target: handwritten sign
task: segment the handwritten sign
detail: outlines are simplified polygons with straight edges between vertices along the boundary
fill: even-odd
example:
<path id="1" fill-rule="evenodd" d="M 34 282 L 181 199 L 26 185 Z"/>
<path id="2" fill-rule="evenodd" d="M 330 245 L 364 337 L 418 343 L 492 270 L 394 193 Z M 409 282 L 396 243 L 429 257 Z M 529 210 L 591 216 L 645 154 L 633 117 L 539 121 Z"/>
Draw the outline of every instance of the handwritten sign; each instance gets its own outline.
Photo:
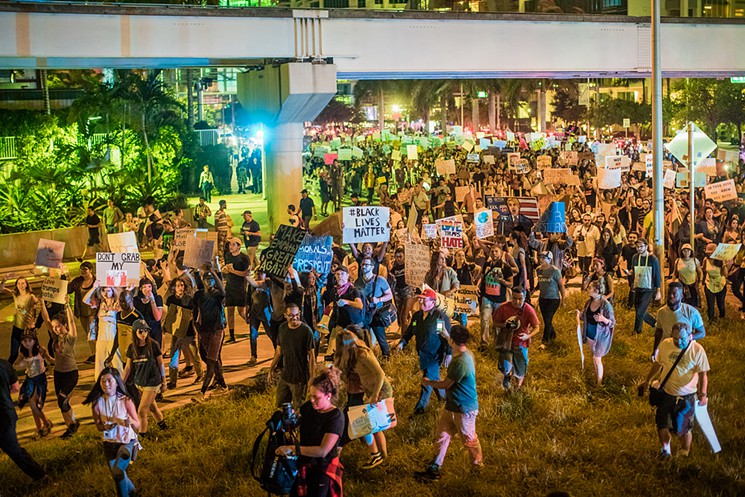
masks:
<path id="1" fill-rule="evenodd" d="M 663 182 L 663 188 L 675 189 L 676 173 L 673 169 L 669 169 L 665 171 Z"/>
<path id="2" fill-rule="evenodd" d="M 483 158 L 484 163 L 488 165 L 495 164 L 495 157 L 492 155 L 484 155 Z"/>
<path id="3" fill-rule="evenodd" d="M 480 159 L 480 158 L 478 153 L 471 153 L 467 154 L 467 162 L 470 163 L 479 163 Z"/>
<path id="4" fill-rule="evenodd" d="M 729 200 L 737 199 L 737 192 L 735 186 L 734 179 L 728 179 L 730 180 L 710 184 L 705 186 L 705 191 L 706 197 L 717 202 L 723 202 Z"/>
<path id="5" fill-rule="evenodd" d="M 728 261 L 733 260 L 741 248 L 741 244 L 729 244 L 719 243 L 717 247 L 710 257 L 710 258 L 724 261 Z"/>
<path id="6" fill-rule="evenodd" d="M 36 254 L 35 265 L 53 268 L 57 268 L 62 261 L 65 247 L 65 242 L 40 238 L 39 240 Z"/>
<path id="7" fill-rule="evenodd" d="M 140 254 L 136 252 L 124 252 L 120 253 L 106 252 L 100 252 L 96 254 L 96 276 L 102 286 L 109 287 L 124 287 L 138 284 L 140 277 Z"/>
<path id="8" fill-rule="evenodd" d="M 537 158 L 537 164 L 538 168 L 543 169 L 552 167 L 552 159 L 550 156 L 546 155 L 542 155 L 538 157 Z"/>
<path id="9" fill-rule="evenodd" d="M 183 228 L 175 230 L 174 239 L 171 246 L 173 249 L 180 250 L 185 250 L 188 238 L 193 238 L 195 235 L 195 229 L 186 228 Z"/>
<path id="10" fill-rule="evenodd" d="M 60 304 L 64 304 L 67 293 L 68 281 L 56 278 L 45 278 L 42 283 L 41 295 L 44 301 Z"/>
<path id="11" fill-rule="evenodd" d="M 445 248 L 462 248 L 464 245 L 462 234 L 463 234 L 463 223 L 459 216 L 451 216 L 453 217 L 443 218 L 436 221 L 440 231 L 441 241 L 441 246 Z"/>
<path id="12" fill-rule="evenodd" d="M 438 175 L 442 176 L 447 175 L 451 175 L 456 173 L 455 162 L 452 158 L 447 160 L 443 159 L 435 159 L 435 165 Z"/>
<path id="13" fill-rule="evenodd" d="M 401 159 L 401 152 L 398 150 L 393 149 L 391 153 L 391 159 L 394 161 L 400 161 Z"/>
<path id="14" fill-rule="evenodd" d="M 306 234 L 298 250 L 293 262 L 293 268 L 299 272 L 309 272 L 313 270 L 320 275 L 325 275 L 330 272 L 333 256 L 332 247 L 333 237 L 329 236 L 315 236 Z"/>
<path id="15" fill-rule="evenodd" d="M 475 212 L 474 217 L 474 222 L 477 238 L 483 239 L 494 235 L 494 229 L 493 218 L 491 209 L 482 209 Z"/>
<path id="16" fill-rule="evenodd" d="M 467 186 L 456 186 L 455 189 L 455 198 L 456 202 L 463 202 L 465 198 L 469 191 L 469 187 Z"/>
<path id="17" fill-rule="evenodd" d="M 619 169 L 601 169 L 603 168 L 597 170 L 598 176 L 598 187 L 601 189 L 610 189 L 617 188 L 621 186 L 621 175 L 622 171 Z"/>
<path id="18" fill-rule="evenodd" d="M 453 296 L 453 299 L 455 303 L 455 312 L 475 316 L 479 316 L 479 304 L 478 287 L 473 285 L 461 285 L 458 290 Z"/>
<path id="19" fill-rule="evenodd" d="M 192 268 L 200 268 L 203 264 L 212 263 L 215 252 L 216 242 L 205 238 L 194 236 L 192 237 L 188 237 L 184 250 L 184 254 L 183 265 Z"/>
<path id="20" fill-rule="evenodd" d="M 275 276 L 283 279 L 287 274 L 288 270 L 305 238 L 306 234 L 304 230 L 287 225 L 280 225 L 268 248 L 262 251 L 260 267 L 266 274 Z"/>
<path id="21" fill-rule="evenodd" d="M 570 177 L 573 176 L 571 168 L 548 168 L 543 170 L 543 179 L 546 184 L 569 184 L 568 182 Z"/>
<path id="22" fill-rule="evenodd" d="M 431 224 L 424 224 L 422 227 L 422 238 L 432 240 L 436 239 L 438 236 L 438 231 L 437 224 L 433 223 Z"/>
<path id="23" fill-rule="evenodd" d="M 408 159 L 412 160 L 416 160 L 418 159 L 418 155 L 417 146 L 415 145 L 407 145 L 407 149 L 406 147 Z"/>
<path id="24" fill-rule="evenodd" d="M 390 236 L 390 229 L 388 225 L 390 218 L 390 209 L 386 207 L 376 206 L 362 206 L 360 207 L 347 207 L 343 208 L 343 243 L 351 243 L 370 242 L 375 243 L 388 241 Z"/>
<path id="25" fill-rule="evenodd" d="M 129 232 L 117 233 L 111 233 L 107 234 L 107 238 L 111 252 L 139 252 L 137 241 L 136 233 L 132 231 Z"/>
<path id="26" fill-rule="evenodd" d="M 405 282 L 409 285 L 416 288 L 420 288 L 424 282 L 425 275 L 429 269 L 429 265 L 430 251 L 427 245 L 408 243 L 405 246 L 405 254 L 406 262 L 404 270 Z"/>

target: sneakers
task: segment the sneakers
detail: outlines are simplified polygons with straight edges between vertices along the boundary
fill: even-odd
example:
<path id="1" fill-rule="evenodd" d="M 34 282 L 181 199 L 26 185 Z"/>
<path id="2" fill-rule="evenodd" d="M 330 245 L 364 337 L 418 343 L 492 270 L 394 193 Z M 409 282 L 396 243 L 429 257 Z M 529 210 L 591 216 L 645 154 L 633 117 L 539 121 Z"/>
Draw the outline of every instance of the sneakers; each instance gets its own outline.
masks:
<path id="1" fill-rule="evenodd" d="M 510 388 L 511 374 L 505 374 L 502 383 L 502 385 L 505 390 L 509 390 Z"/>
<path id="2" fill-rule="evenodd" d="M 546 350 L 547 347 L 545 343 L 541 343 L 539 347 L 538 346 L 538 350 L 542 350 L 540 351 Z"/>
<path id="3" fill-rule="evenodd" d="M 380 465 L 384 461 L 384 457 L 381 452 L 376 452 L 371 455 L 367 463 L 362 466 L 361 469 L 366 470 L 372 469 Z"/>
<path id="4" fill-rule="evenodd" d="M 429 465 L 425 471 L 418 471 L 414 473 L 415 478 L 421 481 L 426 482 L 430 482 L 435 481 L 440 479 L 441 477 L 440 467 L 434 463 Z"/>
<path id="5" fill-rule="evenodd" d="M 225 344 L 229 344 L 236 343 L 236 339 L 233 337 L 231 337 L 224 341 Z"/>
<path id="6" fill-rule="evenodd" d="M 185 368 L 178 373 L 178 378 L 181 379 L 188 378 L 195 375 L 195 372 L 193 368 Z"/>
<path id="7" fill-rule="evenodd" d="M 196 377 L 194 383 L 192 384 L 199 384 L 203 382 L 203 374 L 201 374 Z"/>
<path id="8" fill-rule="evenodd" d="M 226 385 L 224 386 L 219 385 L 215 387 L 213 393 L 212 391 L 212 395 L 216 396 L 225 395 L 230 392 Z"/>
<path id="9" fill-rule="evenodd" d="M 61 435 L 61 439 L 66 440 L 70 438 L 78 431 L 80 424 L 77 420 L 71 425 L 69 426 L 65 432 Z"/>
<path id="10" fill-rule="evenodd" d="M 413 412 L 413 416 L 417 416 L 422 415 L 425 413 L 425 409 L 417 407 L 418 408 L 415 408 Z"/>
<path id="11" fill-rule="evenodd" d="M 47 421 L 41 429 L 37 430 L 37 433 L 39 437 L 46 437 L 51 431 L 52 426 L 53 428 L 53 424 L 51 421 Z"/>
<path id="12" fill-rule="evenodd" d="M 165 420 L 163 420 L 157 423 L 157 425 L 160 430 L 167 430 L 168 428 L 167 424 L 166 424 Z"/>
<path id="13" fill-rule="evenodd" d="M 246 364 L 247 367 L 252 367 L 256 365 L 257 363 L 258 362 L 256 357 L 252 357 Z"/>
<path id="14" fill-rule="evenodd" d="M 671 458 L 671 454 L 670 452 L 665 450 L 666 449 L 661 449 L 661 450 L 658 457 L 660 459 L 658 460 L 666 461 L 670 459 Z"/>
<path id="15" fill-rule="evenodd" d="M 169 390 L 173 390 L 177 388 L 177 384 L 174 380 L 174 382 L 168 382 L 167 385 L 167 389 Z"/>

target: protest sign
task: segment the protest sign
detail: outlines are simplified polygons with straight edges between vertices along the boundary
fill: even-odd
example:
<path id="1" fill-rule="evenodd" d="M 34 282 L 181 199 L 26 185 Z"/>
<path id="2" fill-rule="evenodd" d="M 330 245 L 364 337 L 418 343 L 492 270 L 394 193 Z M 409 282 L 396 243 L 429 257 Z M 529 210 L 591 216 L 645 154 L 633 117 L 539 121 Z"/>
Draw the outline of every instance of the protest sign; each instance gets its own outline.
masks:
<path id="1" fill-rule="evenodd" d="M 456 173 L 455 162 L 452 158 L 447 160 L 443 159 L 436 159 L 435 164 L 436 170 L 438 175 L 442 176 L 446 175 L 451 174 L 451 175 Z"/>
<path id="2" fill-rule="evenodd" d="M 306 232 L 302 229 L 286 225 L 280 225 L 268 248 L 264 250 L 261 256 L 260 268 L 267 274 L 282 278 L 286 276 L 290 266 L 305 238 Z"/>
<path id="3" fill-rule="evenodd" d="M 406 260 L 405 269 L 405 282 L 409 285 L 415 288 L 420 288 L 424 282 L 424 278 L 429 268 L 430 250 L 428 245 L 408 243 L 405 246 L 405 256 Z"/>
<path id="4" fill-rule="evenodd" d="M 456 186 L 455 189 L 455 201 L 458 202 L 463 202 L 465 198 L 469 191 L 469 187 L 467 186 Z"/>
<path id="5" fill-rule="evenodd" d="M 579 155 L 577 151 L 565 150 L 560 152 L 560 157 L 563 163 L 567 165 L 577 165 L 579 160 Z"/>
<path id="6" fill-rule="evenodd" d="M 634 162 L 632 165 L 631 170 L 634 171 L 645 172 L 646 174 L 646 167 L 645 163 L 641 162 Z"/>
<path id="7" fill-rule="evenodd" d="M 394 398 L 390 397 L 373 404 L 368 404 L 353 406 L 349 406 L 347 414 L 348 421 L 347 426 L 348 437 L 352 440 L 366 436 L 395 427 L 397 423 L 397 419 L 394 408 Z"/>
<path id="8" fill-rule="evenodd" d="M 65 304 L 67 293 L 68 281 L 56 278 L 48 278 L 43 279 L 41 294 L 43 301 L 60 304 Z"/>
<path id="9" fill-rule="evenodd" d="M 324 156 L 324 164 L 327 165 L 332 165 L 335 160 L 337 160 L 338 154 L 334 153 L 325 153 Z"/>
<path id="10" fill-rule="evenodd" d="M 361 159 L 363 156 L 363 150 L 360 148 L 355 146 L 355 147 L 352 148 L 352 156 L 357 159 Z"/>
<path id="11" fill-rule="evenodd" d="M 432 240 L 438 238 L 438 229 L 436 223 L 430 224 L 423 224 L 422 229 L 422 238 Z"/>
<path id="12" fill-rule="evenodd" d="M 714 454 L 718 453 L 722 450 L 708 412 L 708 405 L 702 405 L 698 402 L 694 402 L 694 414 L 697 426 L 701 429 L 710 445 Z"/>
<path id="13" fill-rule="evenodd" d="M 603 189 L 610 189 L 617 188 L 621 186 L 621 173 L 622 173 L 620 169 L 603 169 L 601 168 L 597 170 L 598 176 L 598 188 Z"/>
<path id="14" fill-rule="evenodd" d="M 390 209 L 387 207 L 375 206 L 362 206 L 358 207 L 343 207 L 343 243 L 351 243 L 370 242 L 375 243 L 388 241 L 390 236 L 389 219 L 390 221 Z"/>
<path id="15" fill-rule="evenodd" d="M 506 131 L 505 134 L 506 140 L 510 142 L 513 141 L 515 141 L 515 135 L 514 133 L 510 131 Z"/>
<path id="16" fill-rule="evenodd" d="M 543 179 L 546 184 L 568 184 L 569 178 L 573 176 L 571 168 L 548 168 L 543 170 Z"/>
<path id="17" fill-rule="evenodd" d="M 447 218 L 443 218 L 436 221 L 440 231 L 441 241 L 441 246 L 445 248 L 462 248 L 464 244 L 463 239 L 463 223 L 459 216 L 452 216 Z"/>
<path id="18" fill-rule="evenodd" d="M 612 170 L 618 169 L 625 172 L 630 170 L 630 161 L 629 157 L 625 156 L 606 156 L 604 164 L 605 164 L 605 169 Z"/>
<path id="19" fill-rule="evenodd" d="M 402 229 L 397 229 L 393 231 L 392 237 L 392 241 L 399 245 L 403 245 L 410 241 L 410 235 L 409 228 L 400 228 Z"/>
<path id="20" fill-rule="evenodd" d="M 653 174 L 653 154 L 646 154 L 645 157 L 646 174 L 646 178 L 651 178 Z"/>
<path id="21" fill-rule="evenodd" d="M 508 153 L 507 155 L 508 161 L 508 165 L 511 169 L 515 169 L 520 162 L 520 154 L 518 153 Z"/>
<path id="22" fill-rule="evenodd" d="M 462 148 L 468 152 L 470 152 L 474 147 L 474 143 L 468 140 L 465 140 L 461 145 Z"/>
<path id="23" fill-rule="evenodd" d="M 482 149 L 486 149 L 490 147 L 491 147 L 491 140 L 487 138 L 480 138 L 479 141 L 479 145 Z"/>
<path id="24" fill-rule="evenodd" d="M 461 285 L 458 290 L 454 293 L 453 298 L 455 305 L 455 312 L 473 316 L 479 316 L 479 304 L 478 287 L 473 285 Z"/>
<path id="25" fill-rule="evenodd" d="M 398 150 L 393 149 L 391 153 L 391 159 L 395 161 L 400 161 L 401 159 L 401 152 Z"/>
<path id="26" fill-rule="evenodd" d="M 676 188 L 689 188 L 690 185 L 689 180 L 689 171 L 682 171 L 676 173 Z M 705 172 L 696 171 L 694 174 L 694 187 L 705 187 L 707 178 Z"/>
<path id="27" fill-rule="evenodd" d="M 476 230 L 476 236 L 481 239 L 483 239 L 494 235 L 494 229 L 492 213 L 491 209 L 482 209 L 475 212 L 474 217 L 474 222 Z"/>
<path id="28" fill-rule="evenodd" d="M 737 199 L 737 192 L 735 186 L 734 179 L 729 179 L 729 180 L 706 185 L 705 190 L 706 197 L 717 202 L 723 202 L 729 200 Z"/>
<path id="29" fill-rule="evenodd" d="M 118 233 L 111 233 L 107 234 L 107 238 L 109 246 L 111 252 L 139 252 L 136 233 L 132 231 L 128 232 Z"/>
<path id="30" fill-rule="evenodd" d="M 411 190 L 407 190 L 406 189 L 402 190 L 397 191 L 397 198 L 399 202 L 403 204 L 405 203 L 409 203 L 411 200 L 412 194 Z"/>
<path id="31" fill-rule="evenodd" d="M 495 157 L 492 155 L 484 155 L 483 158 L 484 163 L 489 165 L 494 164 L 495 164 Z"/>
<path id="32" fill-rule="evenodd" d="M 341 161 L 350 161 L 352 158 L 352 150 L 347 148 L 343 148 L 338 149 L 338 160 Z"/>
<path id="33" fill-rule="evenodd" d="M 551 168 L 552 166 L 552 159 L 550 156 L 546 155 L 542 155 L 537 158 L 537 164 L 538 168 L 544 169 L 547 168 Z"/>
<path id="34" fill-rule="evenodd" d="M 418 155 L 417 146 L 415 145 L 407 145 L 407 153 L 408 159 L 412 160 L 416 160 L 418 159 Z"/>
<path id="35" fill-rule="evenodd" d="M 541 218 L 538 229 L 541 233 L 565 233 L 566 229 L 565 206 L 564 202 L 552 202 L 544 212 Z"/>
<path id="36" fill-rule="evenodd" d="M 334 150 L 338 149 L 341 145 L 341 138 L 339 137 L 335 137 L 337 138 L 333 138 L 330 143 L 331 148 Z"/>
<path id="37" fill-rule="evenodd" d="M 51 268 L 57 268 L 62 261 L 65 247 L 65 242 L 40 238 L 38 244 L 35 261 L 35 266 L 43 266 Z"/>
<path id="38" fill-rule="evenodd" d="M 190 228 L 183 228 L 175 230 L 174 239 L 171 246 L 174 249 L 181 250 L 185 250 L 188 238 L 192 238 L 195 237 L 195 230 Z"/>
<path id="39" fill-rule="evenodd" d="M 96 277 L 101 286 L 110 287 L 125 287 L 131 285 L 137 286 L 140 278 L 140 254 L 136 252 L 124 252 L 120 253 L 106 252 L 100 252 L 96 254 Z"/>
<path id="40" fill-rule="evenodd" d="M 705 173 L 707 177 L 717 176 L 716 159 L 712 158 L 707 158 L 700 161 L 695 167 L 694 171 Z"/>
<path id="41" fill-rule="evenodd" d="M 467 154 L 467 162 L 472 163 L 478 163 L 480 159 L 478 153 L 469 153 L 471 154 Z"/>
<path id="42" fill-rule="evenodd" d="M 197 236 L 189 237 L 188 236 L 184 250 L 184 254 L 183 265 L 192 268 L 200 268 L 203 264 L 210 263 L 214 261 L 216 242 L 211 240 Z"/>
<path id="43" fill-rule="evenodd" d="M 665 171 L 663 182 L 663 188 L 674 189 L 675 187 L 676 173 L 673 169 L 669 169 Z"/>
<path id="44" fill-rule="evenodd" d="M 416 224 L 418 220 L 418 210 L 413 206 L 409 211 L 409 215 L 407 221 L 407 226 L 406 228 L 409 233 L 414 233 L 416 230 Z"/>
<path id="45" fill-rule="evenodd" d="M 293 261 L 293 268 L 300 273 L 313 270 L 320 275 L 326 275 L 330 272 L 333 255 L 332 248 L 333 236 L 315 236 L 306 234 L 297 252 Z"/>
<path id="46" fill-rule="evenodd" d="M 720 260 L 725 261 L 729 261 L 733 260 L 739 251 L 742 244 L 731 244 L 719 243 L 717 247 L 710 257 L 712 259 Z"/>

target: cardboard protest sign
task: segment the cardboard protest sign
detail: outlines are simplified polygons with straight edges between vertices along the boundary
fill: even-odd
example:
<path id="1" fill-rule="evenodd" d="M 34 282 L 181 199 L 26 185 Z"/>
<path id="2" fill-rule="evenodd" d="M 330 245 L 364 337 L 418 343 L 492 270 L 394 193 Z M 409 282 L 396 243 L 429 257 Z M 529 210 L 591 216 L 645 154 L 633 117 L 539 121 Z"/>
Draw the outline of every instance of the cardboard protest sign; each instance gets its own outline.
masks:
<path id="1" fill-rule="evenodd" d="M 538 168 L 544 169 L 547 168 L 551 168 L 552 166 L 552 159 L 550 156 L 546 155 L 542 155 L 538 157 L 537 158 L 537 164 Z"/>
<path id="2" fill-rule="evenodd" d="M 629 171 L 630 169 L 630 161 L 629 157 L 625 156 L 605 156 L 605 168 L 610 170 L 619 169 L 624 172 Z"/>
<path id="3" fill-rule="evenodd" d="M 729 244 L 719 243 L 717 247 L 710 257 L 711 259 L 715 259 L 724 261 L 728 261 L 733 260 L 739 251 L 742 244 Z"/>
<path id="4" fill-rule="evenodd" d="M 341 161 L 350 161 L 352 158 L 352 150 L 347 148 L 342 148 L 338 149 L 338 160 Z"/>
<path id="5" fill-rule="evenodd" d="M 293 268 L 300 273 L 313 270 L 320 275 L 325 275 L 330 272 L 333 255 L 332 248 L 333 236 L 315 236 L 306 234 L 297 252 L 293 261 Z"/>
<path id="6" fill-rule="evenodd" d="M 438 238 L 438 231 L 437 224 L 434 223 L 430 224 L 423 224 L 422 229 L 422 238 L 431 240 Z"/>
<path id="7" fill-rule="evenodd" d="M 552 202 L 548 207 L 541 217 L 538 229 L 541 233 L 565 233 L 566 229 L 565 206 L 564 202 Z"/>
<path id="8" fill-rule="evenodd" d="M 708 413 L 708 405 L 700 405 L 699 402 L 694 402 L 694 413 L 696 421 L 696 425 L 701 429 L 710 445 L 714 454 L 715 454 L 721 451 L 721 446 Z"/>
<path id="9" fill-rule="evenodd" d="M 446 175 L 451 174 L 451 175 L 456 173 L 455 162 L 452 158 L 447 160 L 443 159 L 436 159 L 435 164 L 436 170 L 438 175 L 442 176 Z"/>
<path id="10" fill-rule="evenodd" d="M 706 197 L 717 202 L 723 202 L 729 200 L 737 199 L 737 192 L 735 186 L 734 179 L 729 179 L 729 180 L 706 185 L 705 188 L 705 193 Z"/>
<path id="11" fill-rule="evenodd" d="M 175 230 L 174 239 L 171 246 L 172 249 L 185 250 L 188 238 L 191 238 L 195 237 L 195 230 L 190 228 L 184 228 Z"/>
<path id="12" fill-rule="evenodd" d="M 459 216 L 451 216 L 453 217 L 443 218 L 436 221 L 439 228 L 441 240 L 441 246 L 445 248 L 461 248 L 464 246 L 463 237 L 463 223 Z"/>
<path id="13" fill-rule="evenodd" d="M 393 149 L 391 153 L 391 159 L 395 161 L 400 161 L 401 159 L 401 152 L 398 150 Z"/>
<path id="14" fill-rule="evenodd" d="M 375 206 L 362 206 L 358 207 L 343 207 L 343 243 L 351 243 L 370 242 L 375 243 L 388 241 L 390 236 L 389 219 L 390 221 L 390 209 L 387 207 Z"/>
<path id="15" fill-rule="evenodd" d="M 183 265 L 192 268 L 198 268 L 207 263 L 213 263 L 216 249 L 216 242 L 202 237 L 195 236 L 193 237 L 188 237 L 186 243 L 184 250 L 184 254 Z"/>
<path id="16" fill-rule="evenodd" d="M 138 285 L 140 277 L 140 253 L 124 253 L 100 252 L 96 254 L 96 277 L 101 286 L 110 287 L 125 287 L 131 285 Z"/>
<path id="17" fill-rule="evenodd" d="M 663 182 L 663 188 L 674 189 L 675 187 L 676 173 L 673 169 L 669 169 L 665 171 Z"/>
<path id="18" fill-rule="evenodd" d="M 520 154 L 518 153 L 508 153 L 507 155 L 509 168 L 514 169 L 520 164 Z"/>
<path id="19" fill-rule="evenodd" d="M 67 293 L 68 281 L 56 278 L 45 278 L 42 283 L 41 296 L 44 301 L 60 304 L 65 304 Z"/>
<path id="20" fill-rule="evenodd" d="M 569 184 L 568 182 L 570 177 L 574 176 L 570 168 L 547 168 L 542 171 L 544 182 L 547 184 Z"/>
<path id="21" fill-rule="evenodd" d="M 455 189 L 455 201 L 458 202 L 463 202 L 465 198 L 469 191 L 469 187 L 467 186 L 456 186 Z"/>
<path id="22" fill-rule="evenodd" d="M 430 250 L 428 245 L 408 243 L 405 246 L 405 256 L 406 260 L 405 269 L 405 282 L 409 285 L 415 288 L 420 288 L 424 282 L 425 275 L 429 269 Z"/>
<path id="23" fill-rule="evenodd" d="M 416 160 L 418 159 L 418 155 L 417 146 L 415 145 L 407 145 L 407 153 L 408 159 L 412 160 Z"/>
<path id="24" fill-rule="evenodd" d="M 391 397 L 374 404 L 369 404 L 354 406 L 350 406 L 347 413 L 348 421 L 348 425 L 347 429 L 349 438 L 352 440 L 392 428 L 396 426 L 397 420 L 394 408 L 394 398 Z"/>
<path id="25" fill-rule="evenodd" d="M 40 238 L 38 244 L 35 262 L 35 266 L 43 266 L 51 268 L 57 268 L 63 259 L 65 244 L 65 242 Z"/>
<path id="26" fill-rule="evenodd" d="M 579 160 L 579 155 L 577 151 L 563 150 L 560 154 L 561 161 L 567 165 L 577 165 Z"/>
<path id="27" fill-rule="evenodd" d="M 455 312 L 473 316 L 479 316 L 479 304 L 478 287 L 473 285 L 461 285 L 458 290 L 453 296 L 454 304 L 455 302 Z"/>
<path id="28" fill-rule="evenodd" d="M 712 158 L 707 158 L 700 161 L 695 167 L 694 171 L 705 173 L 707 177 L 717 176 L 716 159 Z"/>
<path id="29" fill-rule="evenodd" d="M 474 222 L 476 230 L 476 234 L 477 238 L 483 239 L 494 235 L 494 227 L 492 213 L 491 209 L 482 209 L 475 212 L 474 217 Z"/>
<path id="30" fill-rule="evenodd" d="M 361 159 L 363 156 L 363 150 L 360 148 L 355 146 L 355 147 L 352 148 L 352 156 L 357 159 Z"/>
<path id="31" fill-rule="evenodd" d="M 136 233 L 132 231 L 128 232 L 118 233 L 111 233 L 107 234 L 107 238 L 109 246 L 111 252 L 139 252 Z"/>
<path id="32" fill-rule="evenodd" d="M 280 225 L 271 242 L 269 247 L 262 252 L 261 258 L 260 267 L 266 274 L 275 276 L 283 279 L 287 274 L 288 270 L 305 238 L 306 234 L 304 230 L 287 225 Z"/>
<path id="33" fill-rule="evenodd" d="M 462 148 L 468 152 L 470 152 L 474 147 L 474 143 L 468 140 L 465 140 L 461 145 Z"/>
<path id="34" fill-rule="evenodd" d="M 409 211 L 406 230 L 410 233 L 414 233 L 416 229 L 416 222 L 417 224 L 419 214 L 417 209 L 413 206 Z"/>
<path id="35" fill-rule="evenodd" d="M 405 203 L 409 203 L 411 200 L 412 194 L 411 190 L 399 190 L 397 193 L 397 198 L 399 202 L 403 204 Z"/>
<path id="36" fill-rule="evenodd" d="M 467 162 L 472 163 L 478 163 L 480 160 L 479 154 L 477 153 L 470 153 L 472 154 L 467 154 Z"/>
<path id="37" fill-rule="evenodd" d="M 597 170 L 598 176 L 598 187 L 601 189 L 610 189 L 617 188 L 621 186 L 621 181 L 622 171 L 619 169 L 603 169 L 601 168 Z"/>
<path id="38" fill-rule="evenodd" d="M 392 241 L 396 242 L 399 245 L 403 245 L 410 241 L 410 233 L 408 228 L 400 228 L 402 229 L 397 229 L 393 231 L 392 237 Z"/>
<path id="39" fill-rule="evenodd" d="M 483 158 L 484 163 L 487 164 L 495 164 L 495 157 L 492 155 L 484 155 Z"/>

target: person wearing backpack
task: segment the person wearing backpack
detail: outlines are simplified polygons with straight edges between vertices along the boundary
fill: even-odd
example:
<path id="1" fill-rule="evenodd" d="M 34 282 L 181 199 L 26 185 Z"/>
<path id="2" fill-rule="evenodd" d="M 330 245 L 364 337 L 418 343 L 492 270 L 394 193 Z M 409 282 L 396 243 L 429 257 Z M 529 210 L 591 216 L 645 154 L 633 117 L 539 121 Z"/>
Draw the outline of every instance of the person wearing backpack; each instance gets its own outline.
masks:
<path id="1" fill-rule="evenodd" d="M 345 426 L 344 413 L 334 405 L 337 401 L 340 381 L 340 371 L 331 365 L 314 377 L 310 383 L 310 399 L 300 407 L 299 430 L 299 443 L 292 445 L 284 445 L 277 448 L 275 453 L 279 456 L 298 456 L 298 476 L 290 495 L 309 497 L 342 497 L 342 478 L 343 468 L 339 460 L 339 442 Z"/>

